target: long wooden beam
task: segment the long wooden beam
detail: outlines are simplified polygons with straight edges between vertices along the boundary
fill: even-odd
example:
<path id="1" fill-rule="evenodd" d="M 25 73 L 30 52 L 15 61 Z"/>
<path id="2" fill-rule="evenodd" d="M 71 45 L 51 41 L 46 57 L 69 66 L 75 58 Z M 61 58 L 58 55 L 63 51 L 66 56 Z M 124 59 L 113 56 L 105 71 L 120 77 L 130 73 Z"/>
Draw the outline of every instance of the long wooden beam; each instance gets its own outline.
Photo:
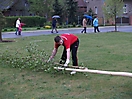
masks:
<path id="1" fill-rule="evenodd" d="M 98 74 L 104 74 L 116 76 L 121 76 L 132 77 L 132 73 L 126 72 L 117 72 L 109 71 L 95 70 L 87 69 L 89 68 L 81 69 L 70 68 L 58 67 L 54 67 L 54 69 L 63 70 L 71 71 L 82 72 L 88 72 Z"/>

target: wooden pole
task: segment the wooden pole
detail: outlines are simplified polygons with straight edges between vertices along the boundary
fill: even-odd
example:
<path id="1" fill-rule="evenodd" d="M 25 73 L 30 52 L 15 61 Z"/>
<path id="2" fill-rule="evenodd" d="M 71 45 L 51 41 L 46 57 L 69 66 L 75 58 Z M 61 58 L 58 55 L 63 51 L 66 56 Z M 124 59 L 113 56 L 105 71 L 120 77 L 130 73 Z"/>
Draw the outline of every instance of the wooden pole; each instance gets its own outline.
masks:
<path id="1" fill-rule="evenodd" d="M 92 70 L 87 68 L 83 69 L 78 69 L 70 68 L 58 67 L 54 67 L 54 69 L 63 70 L 71 71 L 82 72 L 88 72 L 98 74 L 104 74 L 116 76 L 121 76 L 132 77 L 132 73 L 126 72 L 118 72 L 108 71 L 96 70 Z"/>

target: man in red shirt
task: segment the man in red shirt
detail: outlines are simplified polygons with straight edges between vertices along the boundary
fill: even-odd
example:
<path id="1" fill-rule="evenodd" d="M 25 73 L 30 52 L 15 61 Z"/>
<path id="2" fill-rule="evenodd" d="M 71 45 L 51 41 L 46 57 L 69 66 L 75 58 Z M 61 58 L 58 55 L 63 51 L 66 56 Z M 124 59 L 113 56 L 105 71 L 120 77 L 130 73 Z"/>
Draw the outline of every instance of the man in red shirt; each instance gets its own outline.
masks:
<path id="1" fill-rule="evenodd" d="M 60 45 L 64 46 L 64 48 L 60 63 L 63 64 L 65 65 L 63 66 L 67 66 L 69 64 L 70 60 L 70 52 L 71 50 L 72 58 L 73 66 L 78 66 L 77 52 L 79 45 L 79 41 L 78 37 L 72 34 L 66 33 L 68 34 L 61 34 L 60 36 L 56 36 L 54 39 L 55 43 L 54 44 L 54 48 L 52 54 L 49 59 L 48 62 L 53 59 L 57 52 L 58 48 Z"/>

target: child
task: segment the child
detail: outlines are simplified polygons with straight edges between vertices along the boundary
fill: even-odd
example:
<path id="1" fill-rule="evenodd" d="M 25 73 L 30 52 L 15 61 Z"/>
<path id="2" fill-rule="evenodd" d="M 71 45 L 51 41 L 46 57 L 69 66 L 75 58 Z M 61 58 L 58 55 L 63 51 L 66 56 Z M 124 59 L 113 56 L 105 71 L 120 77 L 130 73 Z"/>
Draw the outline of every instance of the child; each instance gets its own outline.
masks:
<path id="1" fill-rule="evenodd" d="M 21 35 L 22 27 L 22 26 L 26 25 L 24 23 L 20 23 L 19 28 L 18 32 L 19 30 L 18 35 Z"/>

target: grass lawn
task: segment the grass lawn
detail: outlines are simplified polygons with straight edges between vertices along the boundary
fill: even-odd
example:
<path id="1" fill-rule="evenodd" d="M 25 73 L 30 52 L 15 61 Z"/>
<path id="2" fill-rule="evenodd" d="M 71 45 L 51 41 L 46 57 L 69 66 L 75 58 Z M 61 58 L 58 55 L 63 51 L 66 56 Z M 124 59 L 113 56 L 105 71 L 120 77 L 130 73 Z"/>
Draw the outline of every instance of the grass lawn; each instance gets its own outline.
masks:
<path id="1" fill-rule="evenodd" d="M 31 31 L 36 30 L 47 30 L 45 28 L 41 27 L 35 27 L 31 28 L 30 26 L 30 28 L 26 27 L 24 27 L 23 26 L 22 31 L 29 31 L 33 30 Z M 17 31 L 16 30 L 15 26 L 14 28 L 8 28 L 2 29 L 2 33 L 9 32 Z"/>
<path id="2" fill-rule="evenodd" d="M 66 72 L 60 71 L 55 73 L 37 72 L 25 69 L 20 70 L 17 68 L 12 68 L 5 65 L 7 64 L 0 64 L 0 99 L 132 99 L 132 78 L 127 77 L 115 76 L 97 74 L 87 73 L 78 73 L 74 75 L 70 75 L 70 72 Z M 85 34 L 77 34 L 80 40 L 80 44 L 78 52 L 79 64 L 80 66 L 84 66 L 90 69 L 94 69 L 114 71 L 131 72 L 132 74 L 132 33 L 123 33 L 117 32 L 119 33 L 112 32 L 114 33 Z M 16 50 L 23 52 L 23 56 L 26 54 L 24 48 L 30 44 L 28 43 L 33 43 L 38 45 L 36 49 L 44 49 L 47 54 L 50 55 L 52 51 L 53 47 L 53 38 L 57 35 L 45 35 L 41 36 L 29 37 L 14 39 L 10 39 L 16 42 L 4 43 L 0 43 L 0 51 L 4 53 L 5 49 L 12 49 L 11 52 Z M 62 51 L 63 47 L 60 47 L 54 61 L 59 61 Z"/>

